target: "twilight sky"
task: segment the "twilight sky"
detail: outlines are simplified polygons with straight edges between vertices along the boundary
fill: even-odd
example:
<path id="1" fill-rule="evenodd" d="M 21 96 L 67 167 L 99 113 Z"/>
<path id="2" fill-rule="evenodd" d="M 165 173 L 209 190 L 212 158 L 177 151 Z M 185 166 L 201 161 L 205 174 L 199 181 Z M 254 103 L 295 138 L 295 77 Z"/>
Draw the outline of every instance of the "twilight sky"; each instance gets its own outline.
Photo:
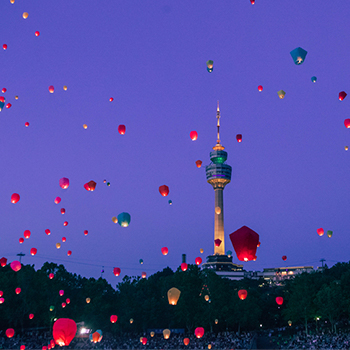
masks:
<path id="1" fill-rule="evenodd" d="M 188 263 L 213 253 L 214 207 L 214 190 L 206 181 L 205 166 L 210 163 L 209 154 L 216 142 L 216 102 L 220 101 L 222 143 L 228 153 L 227 163 L 232 166 L 232 179 L 224 191 L 225 250 L 233 250 L 228 235 L 245 224 L 260 234 L 261 243 L 256 262 L 243 263 L 245 270 L 260 270 L 267 267 L 310 265 L 320 266 L 319 260 L 324 257 L 328 265 L 349 260 L 350 233 L 349 196 L 350 152 L 343 147 L 350 144 L 350 131 L 345 128 L 344 119 L 349 117 L 349 96 L 341 102 L 338 98 L 339 91 L 350 93 L 349 36 L 350 3 L 346 1 L 258 0 L 252 6 L 249 0 L 188 0 L 22 1 L 2 0 L 0 6 L 0 88 L 8 89 L 3 95 L 13 107 L 0 111 L 0 255 L 14 261 L 18 252 L 27 254 L 21 261 L 39 268 L 46 261 L 63 263 L 69 271 L 88 277 L 99 277 L 104 265 L 104 276 L 114 287 L 125 275 L 140 275 L 143 270 L 149 275 L 168 266 L 175 270 L 181 263 L 181 254 L 186 253 Z M 297 67 L 289 52 L 299 46 L 308 51 L 305 61 Z M 131 224 L 125 229 L 110 219 L 125 211 L 131 214 Z M 333 231 L 333 238 L 319 237 L 315 231 L 319 227 Z M 65 191 L 58 186 L 60 177 L 70 178 L 70 187 Z M 94 192 L 87 192 L 82 185 L 91 180 L 98 182 Z M 21 245 L 18 240 L 26 229 L 31 230 L 32 236 Z M 164 199 L 157 189 L 164 183 L 171 191 Z M 209 74 L 206 69 L 206 60 L 214 60 L 214 70 Z M 14 191 L 22 197 L 16 205 L 10 199 Z M 117 130 L 119 124 L 126 124 L 126 135 L 120 135 Z M 193 130 L 198 131 L 198 139 L 192 142 L 188 134 Z M 113 275 L 113 267 L 120 267 L 123 273 L 118 278 Z M 280 100 L 276 92 L 282 89 L 286 92 L 285 99 Z M 168 246 L 169 254 L 163 257 L 160 248 Z M 39 249 L 37 255 L 31 256 L 29 252 L 32 247 Z M 243 143 L 237 143 L 236 134 L 243 134 Z M 204 162 L 199 170 L 194 163 L 199 159 Z M 53 201 L 57 195 L 63 199 L 57 206 Z M 48 90 L 50 84 L 56 88 L 52 95 Z M 61 250 L 56 249 L 55 242 L 62 242 Z M 317 83 L 311 83 L 311 76 L 317 76 Z M 48 227 L 52 232 L 49 237 L 44 232 Z M 28 12 L 28 19 L 22 19 L 23 12 Z M 59 214 L 62 207 L 66 209 L 66 215 Z M 104 178 L 112 184 L 108 187 L 103 182 Z M 258 92 L 258 85 L 263 85 L 263 92 Z"/>

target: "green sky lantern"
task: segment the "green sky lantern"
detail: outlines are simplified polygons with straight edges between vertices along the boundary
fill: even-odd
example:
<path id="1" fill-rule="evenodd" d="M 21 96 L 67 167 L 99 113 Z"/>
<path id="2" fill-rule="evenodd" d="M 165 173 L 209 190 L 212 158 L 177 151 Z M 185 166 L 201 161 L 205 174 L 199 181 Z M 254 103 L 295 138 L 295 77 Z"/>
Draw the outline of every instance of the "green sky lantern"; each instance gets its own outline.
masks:
<path id="1" fill-rule="evenodd" d="M 277 93 L 280 99 L 283 99 L 284 98 L 286 93 L 284 92 L 286 91 L 281 90 L 280 89 Z"/>
<path id="2" fill-rule="evenodd" d="M 207 64 L 207 70 L 210 74 L 213 70 L 213 61 L 211 60 L 209 60 L 205 63 Z"/>
<path id="3" fill-rule="evenodd" d="M 55 309 L 55 308 L 52 304 L 49 309 L 51 312 Z"/>
<path id="4" fill-rule="evenodd" d="M 303 49 L 300 47 L 298 47 L 290 52 L 291 55 L 295 64 L 298 65 L 300 65 L 304 61 L 307 54 L 307 51 Z"/>
<path id="5" fill-rule="evenodd" d="M 230 250 L 229 249 L 226 253 L 227 256 L 231 257 L 232 255 L 232 251 Z"/>
<path id="6" fill-rule="evenodd" d="M 129 213 L 123 212 L 124 213 L 120 213 L 117 218 L 118 220 L 119 225 L 123 227 L 128 227 L 131 219 L 131 217 Z"/>
<path id="7" fill-rule="evenodd" d="M 143 264 L 143 259 L 139 259 L 139 263 L 142 264 Z"/>
<path id="8" fill-rule="evenodd" d="M 327 235 L 330 239 L 332 237 L 333 233 L 333 231 L 329 230 L 327 231 Z"/>
<path id="9" fill-rule="evenodd" d="M 314 77 L 311 77 L 311 81 L 314 83 L 318 82 L 317 81 L 317 77 L 316 76 L 312 76 Z"/>

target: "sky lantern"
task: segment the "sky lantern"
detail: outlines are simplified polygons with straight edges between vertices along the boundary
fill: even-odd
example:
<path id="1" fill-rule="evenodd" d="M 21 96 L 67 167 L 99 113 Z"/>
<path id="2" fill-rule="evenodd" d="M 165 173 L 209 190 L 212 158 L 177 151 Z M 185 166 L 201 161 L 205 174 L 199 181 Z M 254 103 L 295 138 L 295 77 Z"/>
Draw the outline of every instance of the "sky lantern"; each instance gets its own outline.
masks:
<path id="1" fill-rule="evenodd" d="M 67 226 L 68 225 L 68 221 L 65 221 L 63 224 L 63 226 Z"/>
<path id="2" fill-rule="evenodd" d="M 61 202 L 61 198 L 60 197 L 56 197 L 54 201 L 56 203 L 54 204 L 59 204 Z"/>
<path id="3" fill-rule="evenodd" d="M 86 303 L 88 303 L 88 305 L 91 301 L 91 299 L 90 298 L 86 298 Z"/>
<path id="4" fill-rule="evenodd" d="M 283 255 L 282 258 L 283 261 L 286 261 L 287 260 L 287 256 L 285 255 Z"/>
<path id="5" fill-rule="evenodd" d="M 65 90 L 66 92 L 68 88 L 65 84 L 63 87 L 64 92 Z"/>
<path id="6" fill-rule="evenodd" d="M 261 85 L 258 86 L 258 91 L 261 92 L 263 91 L 263 86 Z"/>
<path id="7" fill-rule="evenodd" d="M 48 86 L 50 87 L 48 89 L 50 93 L 54 93 L 54 86 L 50 85 L 52 86 Z"/>
<path id="8" fill-rule="evenodd" d="M 28 17 L 28 13 L 26 12 L 25 11 L 22 15 L 23 19 L 27 19 Z"/>
<path id="9" fill-rule="evenodd" d="M 168 203 L 170 205 L 172 205 L 173 201 L 172 203 L 172 200 L 169 200 Z"/>
<path id="10" fill-rule="evenodd" d="M 17 287 L 15 290 L 15 292 L 17 295 L 21 293 L 21 288 Z"/>
<path id="11" fill-rule="evenodd" d="M 31 234 L 30 230 L 25 230 L 24 233 L 24 238 L 29 239 L 29 238 L 31 235 Z"/>
<path id="12" fill-rule="evenodd" d="M 10 328 L 9 327 L 6 331 L 6 335 L 8 338 L 12 338 L 13 337 L 15 333 L 14 329 Z"/>
<path id="13" fill-rule="evenodd" d="M 222 241 L 219 239 L 215 239 L 214 242 L 216 247 L 219 247 L 221 245 Z"/>
<path id="14" fill-rule="evenodd" d="M 120 125 L 119 124 L 118 129 L 119 134 L 124 135 L 126 131 L 126 126 L 124 125 Z"/>
<path id="15" fill-rule="evenodd" d="M 286 91 L 281 90 L 280 89 L 277 93 L 280 99 L 283 99 L 284 98 L 286 93 L 284 92 Z"/>
<path id="16" fill-rule="evenodd" d="M 71 256 L 72 252 L 71 250 L 68 250 L 67 253 L 68 256 Z"/>
<path id="17" fill-rule="evenodd" d="M 67 189 L 69 186 L 69 179 L 65 177 L 62 177 L 59 181 L 59 186 L 63 189 Z"/>
<path id="18" fill-rule="evenodd" d="M 230 257 L 232 256 L 232 251 L 230 250 L 229 249 L 226 253 L 227 256 Z"/>
<path id="19" fill-rule="evenodd" d="M 186 346 L 190 343 L 190 339 L 188 338 L 184 338 L 183 341 L 185 346 Z"/>
<path id="20" fill-rule="evenodd" d="M 181 269 L 182 271 L 186 271 L 188 267 L 187 263 L 183 262 L 181 265 Z"/>
<path id="21" fill-rule="evenodd" d="M 54 277 L 54 273 L 50 273 L 49 276 L 50 279 L 53 279 Z"/>
<path id="22" fill-rule="evenodd" d="M 34 317 L 34 314 L 30 313 L 32 314 L 29 314 L 29 318 L 31 321 Z"/>
<path id="23" fill-rule="evenodd" d="M 171 332 L 169 329 L 164 329 L 163 332 L 164 339 L 169 339 Z"/>
<path id="24" fill-rule="evenodd" d="M 255 0 L 250 0 L 251 4 L 254 5 L 255 4 Z"/>
<path id="25" fill-rule="evenodd" d="M 61 248 L 61 244 L 60 243 L 56 243 L 56 245 L 55 245 L 57 249 L 60 249 Z"/>
<path id="26" fill-rule="evenodd" d="M 52 234 L 51 233 L 50 229 L 45 229 L 45 233 L 48 235 Z"/>
<path id="27" fill-rule="evenodd" d="M 15 204 L 16 203 L 20 200 L 20 195 L 16 193 L 13 193 L 11 196 L 11 203 Z"/>
<path id="28" fill-rule="evenodd" d="M 2 93 L 4 93 L 8 90 L 6 88 L 2 88 Z"/>
<path id="29" fill-rule="evenodd" d="M 113 216 L 112 218 L 112 222 L 116 224 L 117 222 L 118 224 L 118 221 L 117 217 Z"/>
<path id="30" fill-rule="evenodd" d="M 167 247 L 163 247 L 162 246 L 161 251 L 163 255 L 167 255 L 168 253 L 168 248 Z"/>
<path id="31" fill-rule="evenodd" d="M 55 343 L 56 344 L 62 346 L 68 346 L 75 336 L 77 331 L 77 327 L 75 321 L 71 319 L 65 318 L 59 318 L 53 325 L 53 336 Z"/>
<path id="32" fill-rule="evenodd" d="M 132 318 L 129 320 L 129 321 L 131 325 L 134 321 L 133 318 Z"/>
<path id="33" fill-rule="evenodd" d="M 65 208 L 61 208 L 60 211 L 62 215 L 65 214 L 65 210 L 66 212 Z"/>
<path id="34" fill-rule="evenodd" d="M 207 303 L 210 299 L 210 296 L 209 295 L 205 295 L 204 298 Z"/>
<path id="35" fill-rule="evenodd" d="M 37 248 L 31 248 L 30 253 L 32 256 L 36 255 L 37 251 Z"/>
<path id="36" fill-rule="evenodd" d="M 88 128 L 87 124 L 83 124 L 83 128 L 86 129 Z"/>
<path id="37" fill-rule="evenodd" d="M 332 237 L 333 233 L 333 231 L 329 230 L 327 231 L 327 235 L 330 239 Z"/>
<path id="38" fill-rule="evenodd" d="M 0 297 L 4 296 L 3 295 L 3 291 L 0 290 Z"/>
<path id="39" fill-rule="evenodd" d="M 29 127 L 30 123 L 29 125 L 29 122 L 25 122 L 25 127 Z"/>
<path id="40" fill-rule="evenodd" d="M 243 225 L 242 227 L 229 235 L 231 241 L 237 256 L 240 261 L 250 261 L 256 259 L 256 254 L 257 246 L 259 242 L 259 235 L 248 227 Z"/>
<path id="41" fill-rule="evenodd" d="M 7 263 L 7 258 L 3 257 L 0 259 L 0 261 L 1 267 L 5 267 Z"/>
<path id="42" fill-rule="evenodd" d="M 197 140 L 198 136 L 198 133 L 195 131 L 191 131 L 190 133 L 190 137 L 192 141 L 193 141 Z"/>
<path id="43" fill-rule="evenodd" d="M 94 191 L 96 187 L 96 182 L 92 180 L 90 181 L 89 182 L 84 184 L 84 188 L 88 191 Z"/>
<path id="44" fill-rule="evenodd" d="M 0 304 L 3 304 L 5 300 L 4 298 L 0 297 Z"/>
<path id="45" fill-rule="evenodd" d="M 35 31 L 35 36 L 37 36 L 37 38 L 40 34 L 40 32 L 39 31 Z"/>
<path id="46" fill-rule="evenodd" d="M 7 103 L 6 106 L 7 109 L 11 108 L 12 104 L 11 103 Z"/>
<path id="47" fill-rule="evenodd" d="M 20 348 L 20 350 L 25 350 L 25 345 L 21 345 Z M 14 4 L 14 0 L 12 0 L 13 2 Z M 11 1 L 11 3 L 12 3 L 12 2 Z"/>
<path id="48" fill-rule="evenodd" d="M 218 324 L 218 319 L 215 319 L 214 323 L 217 324 Z"/>
<path id="49" fill-rule="evenodd" d="M 121 272 L 121 269 L 119 267 L 115 267 L 113 270 L 113 272 L 115 276 L 119 276 Z"/>
<path id="50" fill-rule="evenodd" d="M 345 119 L 344 122 L 344 124 L 346 128 L 350 128 L 350 119 Z"/>
<path id="51" fill-rule="evenodd" d="M 92 341 L 95 343 L 99 342 L 100 340 L 101 335 L 97 332 L 94 332 L 92 335 Z"/>
<path id="52" fill-rule="evenodd" d="M 146 272 L 142 272 L 141 276 L 144 280 L 147 276 Z"/>
<path id="53" fill-rule="evenodd" d="M 6 50 L 7 50 L 8 46 L 7 44 L 3 44 L 3 49 Z"/>
<path id="54" fill-rule="evenodd" d="M 164 197 L 168 195 L 169 193 L 169 187 L 165 185 L 163 185 L 159 187 L 159 190 L 160 194 Z"/>
<path id="55" fill-rule="evenodd" d="M 209 60 L 206 62 L 207 68 L 207 70 L 210 74 L 213 70 L 213 60 Z"/>
<path id="56" fill-rule="evenodd" d="M 1 95 L 0 97 L 0 111 L 3 109 L 4 105 L 4 99 Z"/>
<path id="57" fill-rule="evenodd" d="M 204 251 L 203 248 L 201 248 L 200 251 L 201 255 Z"/>
<path id="58" fill-rule="evenodd" d="M 49 311 L 52 312 L 55 308 L 52 304 L 49 308 Z"/>
<path id="59" fill-rule="evenodd" d="M 348 94 L 344 91 L 340 92 L 339 93 L 339 100 L 342 101 L 344 100 L 347 95 Z"/>
<path id="60" fill-rule="evenodd" d="M 144 263 L 143 259 L 139 259 L 139 263 L 142 264 Z"/>
<path id="61" fill-rule="evenodd" d="M 242 134 L 237 134 L 236 137 L 237 142 L 241 143 L 242 141 Z"/>
<path id="62" fill-rule="evenodd" d="M 59 293 L 60 296 L 63 296 L 64 294 L 64 290 L 60 290 Z"/>
<path id="63" fill-rule="evenodd" d="M 290 52 L 291 55 L 295 64 L 298 65 L 300 65 L 304 61 L 307 54 L 307 51 L 303 49 L 300 47 L 298 47 Z"/>
<path id="64" fill-rule="evenodd" d="M 196 163 L 197 168 L 201 168 L 202 162 L 201 160 L 198 160 L 194 163 Z"/>
<path id="65" fill-rule="evenodd" d="M 62 242 L 66 242 L 66 237 L 62 237 Z"/>
<path id="66" fill-rule="evenodd" d="M 88 235 L 88 230 L 84 230 L 84 234 L 85 236 Z"/>
<path id="67" fill-rule="evenodd" d="M 147 338 L 146 337 L 142 337 L 142 340 L 141 341 L 143 345 L 146 345 L 147 343 Z"/>
<path id="68" fill-rule="evenodd" d="M 155 333 L 156 332 L 152 331 L 150 333 L 151 337 L 154 337 Z"/>
<path id="69" fill-rule="evenodd" d="M 247 294 L 247 290 L 243 289 L 238 291 L 238 296 L 241 300 L 245 300 L 247 296 L 248 292 Z"/>
<path id="70" fill-rule="evenodd" d="M 111 323 L 116 323 L 118 318 L 117 315 L 111 315 L 110 318 Z"/>
<path id="71" fill-rule="evenodd" d="M 195 263 L 196 265 L 200 265 L 202 262 L 202 258 L 198 257 L 195 258 Z"/>
<path id="72" fill-rule="evenodd" d="M 324 229 L 323 228 L 319 228 L 317 229 L 317 233 L 319 236 L 323 236 L 324 234 Z"/>
<path id="73" fill-rule="evenodd" d="M 14 270 L 16 272 L 20 270 L 21 268 L 22 267 L 20 262 L 16 260 L 14 261 L 12 261 L 10 265 L 13 271 Z"/>
<path id="74" fill-rule="evenodd" d="M 128 227 L 130 223 L 131 218 L 130 214 L 126 212 L 123 212 L 119 214 L 117 218 L 118 220 L 119 225 L 123 227 Z"/>
<path id="75" fill-rule="evenodd" d="M 115 99 L 112 97 L 110 97 L 109 100 L 111 102 Z"/>
<path id="76" fill-rule="evenodd" d="M 170 289 L 169 289 L 167 293 L 168 301 L 170 305 L 176 305 L 180 296 L 181 292 L 180 290 L 174 287 Z"/>
<path id="77" fill-rule="evenodd" d="M 24 241 L 24 238 L 22 237 L 20 239 L 19 237 L 19 242 L 21 245 Z"/>
<path id="78" fill-rule="evenodd" d="M 66 303 L 64 302 L 63 301 L 61 305 L 63 309 L 64 308 L 66 307 Z"/>
<path id="79" fill-rule="evenodd" d="M 277 298 L 276 296 L 276 302 L 278 305 L 282 305 L 283 303 L 283 297 L 278 296 Z"/>
<path id="80" fill-rule="evenodd" d="M 202 337 L 204 334 L 204 328 L 202 327 L 197 327 L 195 330 L 195 336 L 198 338 L 202 338 Z"/>
<path id="81" fill-rule="evenodd" d="M 317 77 L 316 76 L 312 76 L 314 77 L 311 77 L 311 81 L 314 83 L 318 82 L 317 81 Z"/>
<path id="82" fill-rule="evenodd" d="M 66 300 L 67 305 L 68 304 L 70 304 L 70 299 L 68 297 Z"/>

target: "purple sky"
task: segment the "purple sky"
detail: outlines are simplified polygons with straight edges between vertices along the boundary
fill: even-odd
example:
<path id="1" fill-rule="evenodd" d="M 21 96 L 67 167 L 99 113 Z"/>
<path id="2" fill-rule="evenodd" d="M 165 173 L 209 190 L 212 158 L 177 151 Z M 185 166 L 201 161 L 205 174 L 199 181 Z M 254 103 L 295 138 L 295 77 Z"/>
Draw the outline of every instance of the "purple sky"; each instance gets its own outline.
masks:
<path id="1" fill-rule="evenodd" d="M 338 93 L 343 90 L 350 93 L 349 34 L 350 3 L 345 1 L 259 0 L 252 6 L 249 0 L 177 1 L 160 0 L 144 1 L 61 1 L 11 2 L 3 0 L 1 4 L 0 44 L 8 44 L 7 51 L 0 49 L 0 89 L 6 87 L 5 99 L 13 106 L 0 112 L 0 254 L 12 261 L 20 251 L 26 254 L 22 261 L 40 268 L 44 261 L 63 263 L 69 271 L 88 277 L 99 277 L 102 264 L 106 267 L 104 277 L 114 285 L 125 275 L 140 275 L 143 270 L 149 275 L 168 266 L 174 269 L 181 263 L 181 254 L 186 252 L 188 264 L 213 253 L 214 191 L 206 181 L 205 166 L 209 164 L 209 154 L 216 141 L 216 101 L 220 101 L 222 143 L 228 153 L 228 162 L 232 167 L 232 182 L 224 189 L 225 250 L 234 250 L 227 236 L 245 224 L 260 234 L 261 245 L 257 253 L 257 262 L 243 263 L 245 270 L 261 270 L 265 267 L 308 265 L 319 266 L 321 257 L 331 266 L 338 261 L 349 261 L 350 232 L 349 197 L 350 151 L 346 152 L 343 147 L 350 144 L 350 132 L 342 124 L 349 115 L 350 96 L 340 103 Z M 299 46 L 308 51 L 305 62 L 297 67 L 288 53 Z M 124 229 L 110 219 L 124 211 L 131 214 L 131 225 Z M 333 238 L 319 237 L 315 231 L 319 227 L 334 231 Z M 82 186 L 91 179 L 97 182 L 96 191 L 88 192 Z M 171 189 L 168 197 L 162 197 L 157 190 L 164 183 Z M 70 187 L 64 191 L 58 184 L 61 177 L 70 178 Z M 18 241 L 25 229 L 31 230 L 32 236 L 21 245 Z M 208 59 L 214 60 L 214 70 L 210 75 L 205 68 Z M 11 204 L 10 197 L 15 191 L 22 197 L 17 204 Z M 118 135 L 118 124 L 126 124 L 126 135 Z M 198 140 L 194 142 L 188 137 L 191 130 L 198 131 Z M 68 238 L 59 251 L 54 247 L 63 236 Z M 113 266 L 122 268 L 121 277 L 115 277 L 112 272 Z M 160 250 L 164 246 L 169 247 L 169 255 L 163 256 Z M 28 253 L 33 246 L 39 250 L 34 258 Z M 281 101 L 276 92 L 282 89 L 287 93 Z M 197 159 L 204 161 L 201 170 L 194 165 Z M 235 141 L 238 133 L 243 135 L 242 144 Z M 63 198 L 59 205 L 53 204 L 56 196 Z M 53 95 L 48 92 L 49 84 L 55 87 Z M 26 21 L 22 17 L 23 11 L 30 13 Z M 60 215 L 60 207 L 66 208 L 66 215 Z M 310 81 L 314 74 L 318 79 L 315 84 Z M 112 184 L 109 188 L 103 182 L 104 178 Z M 49 237 L 44 232 L 48 227 L 52 232 Z M 257 85 L 263 85 L 263 92 L 258 92 Z M 287 262 L 281 260 L 282 255 L 287 255 Z M 68 248 L 74 253 L 67 257 Z"/>

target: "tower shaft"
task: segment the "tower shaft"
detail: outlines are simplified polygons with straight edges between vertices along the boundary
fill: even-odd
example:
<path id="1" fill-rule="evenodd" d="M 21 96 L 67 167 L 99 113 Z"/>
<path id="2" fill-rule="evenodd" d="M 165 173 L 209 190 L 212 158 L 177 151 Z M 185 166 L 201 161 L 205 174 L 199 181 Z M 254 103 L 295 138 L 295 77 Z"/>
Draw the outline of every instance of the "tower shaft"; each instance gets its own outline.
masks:
<path id="1" fill-rule="evenodd" d="M 225 255 L 224 227 L 223 206 L 223 188 L 216 188 L 215 190 L 214 188 L 215 194 L 215 209 L 214 230 L 214 241 L 219 238 L 221 241 L 221 243 L 219 247 L 217 247 L 214 242 L 214 254 Z"/>

